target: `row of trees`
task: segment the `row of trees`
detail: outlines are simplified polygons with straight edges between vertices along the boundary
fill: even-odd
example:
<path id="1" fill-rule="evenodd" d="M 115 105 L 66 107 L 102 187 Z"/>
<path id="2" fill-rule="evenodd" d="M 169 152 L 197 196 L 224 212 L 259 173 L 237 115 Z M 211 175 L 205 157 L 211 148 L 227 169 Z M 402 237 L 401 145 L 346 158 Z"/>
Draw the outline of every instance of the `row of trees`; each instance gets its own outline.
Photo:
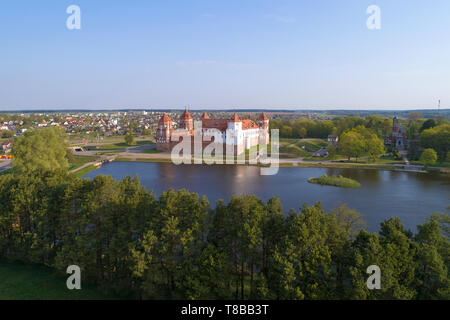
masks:
<path id="1" fill-rule="evenodd" d="M 304 206 L 298 211 L 291 210 L 288 216 L 284 216 L 282 205 L 277 197 L 264 202 L 252 195 L 234 197 L 227 203 L 219 201 L 213 209 L 206 198 L 184 190 L 177 192 L 170 190 L 157 197 L 140 185 L 138 179 L 126 178 L 119 182 L 108 176 L 98 176 L 92 180 L 75 178 L 60 169 L 0 176 L 0 258 L 47 265 L 64 272 L 67 266 L 74 264 L 82 268 L 83 281 L 91 281 L 106 291 L 129 297 L 157 299 L 433 299 L 449 299 L 449 215 L 433 215 L 426 223 L 419 227 L 416 236 L 404 229 L 398 217 L 382 222 L 380 233 L 369 233 L 361 229 L 359 214 L 343 205 L 327 214 L 320 203 L 310 207 Z M 382 269 L 382 289 L 371 291 L 366 288 L 366 268 L 374 263 Z"/>
<path id="2" fill-rule="evenodd" d="M 331 134 L 339 136 L 345 132 L 360 126 L 370 130 L 378 136 L 381 137 L 386 134 L 390 134 L 392 130 L 392 121 L 391 119 L 374 116 L 368 116 L 364 118 L 352 116 L 345 117 L 339 117 L 332 120 L 311 120 L 303 118 L 294 120 L 271 120 L 270 123 L 271 129 L 280 129 L 280 137 L 285 138 L 318 138 L 325 139 Z"/>
<path id="3" fill-rule="evenodd" d="M 433 149 L 437 154 L 439 161 L 446 161 L 447 155 L 450 150 L 450 124 L 442 124 L 425 130 L 421 133 L 420 137 L 420 141 L 421 145 L 425 148 Z"/>

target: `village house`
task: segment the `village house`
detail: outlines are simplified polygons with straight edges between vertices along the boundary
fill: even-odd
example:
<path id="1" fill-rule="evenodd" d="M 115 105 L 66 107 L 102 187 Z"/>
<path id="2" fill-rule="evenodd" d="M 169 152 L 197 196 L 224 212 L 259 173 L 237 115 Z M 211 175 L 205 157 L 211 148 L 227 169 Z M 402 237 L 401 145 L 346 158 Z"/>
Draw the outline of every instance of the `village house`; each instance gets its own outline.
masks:
<path id="1" fill-rule="evenodd" d="M 312 155 L 312 157 L 327 157 L 329 154 L 326 148 L 322 148 L 316 152 L 315 151 Z"/>
<path id="2" fill-rule="evenodd" d="M 327 141 L 332 144 L 336 148 L 338 144 L 339 138 L 338 136 L 334 135 L 328 135 Z"/>
<path id="3" fill-rule="evenodd" d="M 2 143 L 2 149 L 3 153 L 7 154 L 8 153 L 11 151 L 12 142 L 11 140 L 7 140 Z"/>

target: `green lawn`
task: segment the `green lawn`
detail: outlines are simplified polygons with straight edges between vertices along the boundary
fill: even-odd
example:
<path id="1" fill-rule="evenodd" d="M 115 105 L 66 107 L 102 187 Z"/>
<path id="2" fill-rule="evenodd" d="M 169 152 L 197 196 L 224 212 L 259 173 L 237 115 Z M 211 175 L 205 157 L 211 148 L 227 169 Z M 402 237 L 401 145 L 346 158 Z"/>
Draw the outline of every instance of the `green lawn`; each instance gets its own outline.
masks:
<path id="1" fill-rule="evenodd" d="M 82 290 L 71 290 L 67 289 L 66 284 L 67 277 L 63 275 L 57 275 L 52 269 L 40 266 L 30 265 L 26 265 L 18 263 L 4 263 L 0 262 L 0 300 L 68 300 L 72 299 L 81 300 L 88 300 L 109 299 L 114 297 L 105 295 L 93 287 L 82 283 Z"/>
<path id="2" fill-rule="evenodd" d="M 73 173 L 76 177 L 80 178 L 87 174 L 88 173 L 97 169 L 99 167 L 92 165 L 90 165 L 80 170 Z"/>
<path id="3" fill-rule="evenodd" d="M 300 147 L 296 145 L 280 145 L 279 149 L 280 157 L 285 158 L 292 158 L 307 157 L 311 154 Z"/>
<path id="4" fill-rule="evenodd" d="M 82 156 L 74 155 L 72 160 L 69 162 L 70 166 L 68 170 L 70 171 L 80 167 L 85 164 L 94 161 L 100 158 L 97 156 Z"/>
<path id="5" fill-rule="evenodd" d="M 282 158 L 287 158 L 310 157 L 312 152 L 316 152 L 322 148 L 328 146 L 327 142 L 321 139 L 296 139 L 280 138 L 280 147 L 279 151 Z"/>
<path id="6" fill-rule="evenodd" d="M 101 151 L 104 150 L 120 150 L 125 149 L 131 147 L 146 145 L 154 144 L 154 142 L 150 140 L 143 140 L 141 141 L 137 141 L 136 140 L 135 145 L 129 145 L 124 142 L 121 142 L 109 144 L 99 145 L 97 150 Z"/>
<path id="7" fill-rule="evenodd" d="M 446 161 L 442 162 L 437 162 L 432 165 L 429 166 L 431 167 L 435 167 L 450 168 L 450 161 Z M 424 164 L 420 161 L 412 161 L 409 163 L 416 165 L 422 165 Z"/>

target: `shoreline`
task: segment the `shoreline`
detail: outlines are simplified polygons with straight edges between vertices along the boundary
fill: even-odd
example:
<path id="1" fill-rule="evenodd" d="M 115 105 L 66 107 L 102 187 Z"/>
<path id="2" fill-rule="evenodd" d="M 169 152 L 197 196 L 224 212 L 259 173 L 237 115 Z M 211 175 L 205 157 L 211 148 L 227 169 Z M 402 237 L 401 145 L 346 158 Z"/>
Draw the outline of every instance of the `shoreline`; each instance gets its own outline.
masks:
<path id="1" fill-rule="evenodd" d="M 320 168 L 353 169 L 376 170 L 403 172 L 420 173 L 425 174 L 429 173 L 446 174 L 450 174 L 450 168 L 440 167 L 430 167 L 425 170 L 420 170 L 420 167 L 411 165 L 411 168 L 404 168 L 408 166 L 403 164 L 369 163 L 363 163 L 332 161 L 328 160 L 306 161 L 301 158 L 280 158 L 278 166 L 281 168 L 285 167 L 294 168 Z M 163 152 L 159 153 L 136 153 L 124 151 L 126 152 L 110 153 L 96 153 L 97 156 L 102 156 L 109 158 L 109 162 L 138 162 L 161 163 L 173 163 L 170 157 L 170 153 Z M 70 171 L 74 173 L 91 165 L 96 165 L 99 167 L 93 168 L 89 168 L 92 170 L 85 170 L 84 174 L 86 174 L 101 167 L 103 163 L 98 160 L 91 163 L 86 163 L 85 165 Z M 239 165 L 265 167 L 261 164 L 250 164 L 247 159 L 244 163 L 234 163 L 230 165 Z M 85 155 L 93 156 L 93 152 L 86 152 Z M 221 164 L 213 164 L 216 165 L 226 165 L 226 163 Z M 208 164 L 203 161 L 204 166 Z"/>
<path id="2" fill-rule="evenodd" d="M 378 170 L 402 172 L 421 173 L 425 174 L 429 173 L 450 174 L 450 169 L 446 168 L 429 168 L 428 171 L 412 170 L 407 170 L 395 165 L 386 164 L 342 163 L 338 162 L 334 163 L 328 162 L 316 162 L 294 161 L 291 159 L 280 159 L 279 167 L 281 168 L 285 167 L 294 168 L 325 168 L 348 169 L 357 169 Z M 113 162 L 137 162 L 160 163 L 173 163 L 169 158 L 163 158 L 131 157 L 122 157 L 118 156 Z M 247 162 L 243 164 L 234 163 L 230 165 L 236 165 L 257 166 L 261 167 L 264 165 L 258 164 L 251 164 Z M 223 164 L 213 164 L 216 165 L 226 165 L 225 163 Z"/>

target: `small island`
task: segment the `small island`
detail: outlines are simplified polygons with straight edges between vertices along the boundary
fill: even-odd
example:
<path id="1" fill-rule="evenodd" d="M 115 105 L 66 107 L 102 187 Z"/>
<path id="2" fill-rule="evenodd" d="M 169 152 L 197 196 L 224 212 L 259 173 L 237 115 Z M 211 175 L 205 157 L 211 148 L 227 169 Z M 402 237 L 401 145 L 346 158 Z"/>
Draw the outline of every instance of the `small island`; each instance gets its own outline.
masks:
<path id="1" fill-rule="evenodd" d="M 310 183 L 339 187 L 344 188 L 356 188 L 361 186 L 361 185 L 358 181 L 348 178 L 343 177 L 342 175 L 336 176 L 329 176 L 325 173 L 322 177 L 314 178 L 309 178 L 308 181 Z"/>

